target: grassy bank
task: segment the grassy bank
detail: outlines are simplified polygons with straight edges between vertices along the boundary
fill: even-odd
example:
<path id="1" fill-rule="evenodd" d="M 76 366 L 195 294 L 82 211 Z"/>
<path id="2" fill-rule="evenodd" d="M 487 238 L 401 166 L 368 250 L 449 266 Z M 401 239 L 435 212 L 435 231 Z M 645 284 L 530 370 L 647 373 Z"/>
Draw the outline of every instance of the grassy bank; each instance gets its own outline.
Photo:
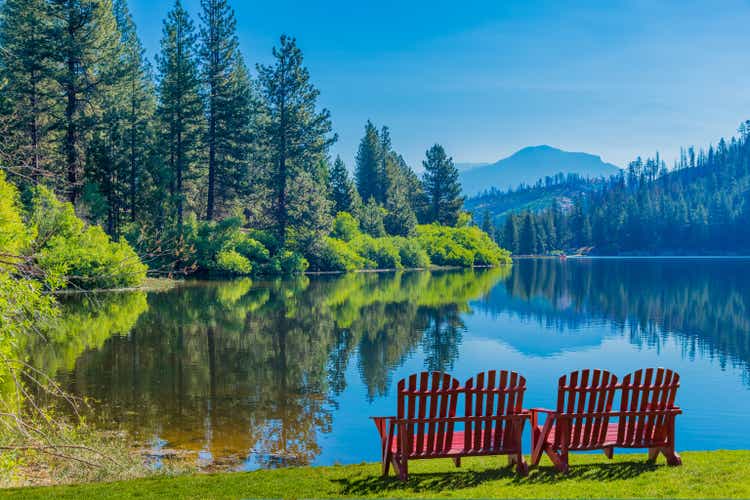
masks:
<path id="1" fill-rule="evenodd" d="M 547 461 L 525 478 L 518 478 L 501 457 L 466 459 L 461 469 L 456 469 L 449 460 L 434 460 L 410 464 L 411 478 L 405 485 L 393 478 L 384 479 L 379 476 L 379 464 L 370 464 L 328 467 L 309 467 L 255 472 L 152 478 L 116 483 L 0 491 L 0 498 L 58 498 L 65 499 L 106 498 L 113 499 L 162 497 L 167 498 L 223 499 L 246 498 L 303 498 L 378 497 L 388 498 L 445 497 L 476 498 L 656 498 L 750 498 L 750 451 L 683 452 L 684 466 L 676 468 L 667 467 L 661 458 L 656 464 L 649 464 L 642 454 L 616 456 L 613 461 L 608 461 L 601 455 L 573 455 L 570 475 L 564 476 L 556 475 Z"/>

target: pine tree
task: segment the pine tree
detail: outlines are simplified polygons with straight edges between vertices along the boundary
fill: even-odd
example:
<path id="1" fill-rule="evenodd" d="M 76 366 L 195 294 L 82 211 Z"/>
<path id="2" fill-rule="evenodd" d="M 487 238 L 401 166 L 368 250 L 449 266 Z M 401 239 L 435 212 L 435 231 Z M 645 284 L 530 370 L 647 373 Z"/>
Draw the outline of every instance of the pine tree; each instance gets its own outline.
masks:
<path id="1" fill-rule="evenodd" d="M 483 212 L 482 222 L 481 229 L 486 233 L 494 240 L 496 237 L 495 233 L 495 229 L 489 209 L 485 209 Z"/>
<path id="2" fill-rule="evenodd" d="M 378 162 L 379 164 L 377 171 L 377 193 L 376 200 L 383 205 L 387 204 L 387 198 L 391 185 L 399 181 L 396 177 L 400 174 L 397 170 L 395 154 L 392 150 L 392 145 L 389 128 L 386 126 L 382 126 L 379 136 Z"/>
<path id="3" fill-rule="evenodd" d="M 223 129 L 216 129 L 222 132 L 218 135 L 216 151 L 217 155 L 215 187 L 215 214 L 229 214 L 242 203 L 245 196 L 249 194 L 252 187 L 250 164 L 253 160 L 253 154 L 261 115 L 260 111 L 261 105 L 248 70 L 241 55 L 238 50 L 229 78 L 228 100 L 219 116 L 218 122 L 223 124 Z"/>
<path id="4" fill-rule="evenodd" d="M 363 232 L 374 237 L 381 237 L 386 235 L 384 220 L 386 213 L 386 211 L 372 196 L 367 203 L 363 204 L 359 211 L 355 214 L 359 220 L 360 226 Z"/>
<path id="5" fill-rule="evenodd" d="M 198 169 L 201 151 L 201 136 L 205 128 L 198 67 L 196 58 L 197 48 L 197 39 L 193 23 L 180 1 L 176 0 L 164 23 L 160 54 L 157 59 L 159 75 L 158 91 L 159 95 L 158 114 L 161 128 L 163 153 L 167 159 L 168 173 L 162 178 L 167 180 L 178 225 L 182 224 L 190 182 L 199 176 Z"/>
<path id="6" fill-rule="evenodd" d="M 206 216 L 208 220 L 214 219 L 218 196 L 227 193 L 226 186 L 221 185 L 218 179 L 228 179 L 234 177 L 226 171 L 231 170 L 232 129 L 235 110 L 231 108 L 235 104 L 234 93 L 238 91 L 247 94 L 246 90 L 237 88 L 237 84 L 248 86 L 243 82 L 238 82 L 235 70 L 244 73 L 244 80 L 248 82 L 246 72 L 239 56 L 239 52 L 234 13 L 226 0 L 201 0 L 201 18 L 202 24 L 200 32 L 201 43 L 200 54 L 207 100 L 207 119 L 206 142 L 208 149 L 208 178 Z"/>
<path id="7" fill-rule="evenodd" d="M 519 254 L 520 249 L 519 244 L 519 230 L 517 217 L 515 214 L 511 214 L 506 217 L 503 233 L 502 242 L 502 246 L 513 254 L 515 255 Z"/>
<path id="8" fill-rule="evenodd" d="M 400 173 L 400 181 L 405 188 L 409 201 L 412 210 L 416 215 L 418 222 L 422 223 L 426 222 L 427 208 L 427 198 L 424 191 L 424 187 L 419 177 L 411 168 L 399 154 L 398 156 L 398 162 Z"/>
<path id="9" fill-rule="evenodd" d="M 377 202 L 382 202 L 382 190 L 380 173 L 382 168 L 381 157 L 381 143 L 379 134 L 375 126 L 368 120 L 365 126 L 365 134 L 360 142 L 356 158 L 356 170 L 355 174 L 357 189 L 362 200 L 369 201 L 371 197 Z"/>
<path id="10" fill-rule="evenodd" d="M 51 21 L 45 0 L 6 0 L 0 7 L 0 75 L 0 90 L 6 101 L 0 120 L 3 126 L 3 138 L 0 149 L 7 166 L 25 182 L 37 180 L 44 176 L 53 175 L 54 163 L 52 143 L 52 132 L 54 103 L 51 92 L 52 67 L 50 59 L 52 54 Z"/>
<path id="11" fill-rule="evenodd" d="M 150 161 L 153 139 L 152 121 L 156 106 L 154 85 L 152 79 L 152 72 L 142 44 L 137 34 L 135 25 L 125 0 L 116 0 L 114 6 L 115 17 L 122 37 L 123 53 L 122 59 L 123 71 L 121 92 L 124 97 L 122 104 L 124 108 L 123 118 L 125 150 L 127 158 L 127 181 L 128 187 L 127 202 L 130 221 L 135 221 L 138 214 L 139 198 L 143 197 L 143 186 L 145 179 L 146 165 Z"/>
<path id="12" fill-rule="evenodd" d="M 345 164 L 341 158 L 337 156 L 333 164 L 329 175 L 329 179 L 331 191 L 331 196 L 333 203 L 333 209 L 334 213 L 342 212 L 352 212 L 354 198 L 356 191 L 353 183 L 349 177 L 349 174 Z"/>
<path id="13" fill-rule="evenodd" d="M 458 171 L 454 166 L 452 158 L 447 157 L 444 148 L 436 143 L 431 149 L 426 152 L 426 160 L 422 162 L 425 170 L 423 180 L 425 193 L 428 201 L 428 207 L 427 222 L 433 222 L 454 227 L 457 222 L 464 200 L 461 196 L 461 188 L 458 178 Z"/>
<path id="14" fill-rule="evenodd" d="M 325 238 L 330 233 L 332 224 L 331 207 L 332 203 L 327 197 L 324 189 L 324 185 L 314 178 L 311 172 L 301 171 L 294 176 L 294 189 L 289 190 L 289 217 L 288 242 L 290 246 L 304 255 L 312 257 L 320 255 Z"/>
<path id="15" fill-rule="evenodd" d="M 520 230 L 519 239 L 519 252 L 523 255 L 533 255 L 538 253 L 538 249 L 537 230 L 533 215 L 528 211 L 523 217 L 522 225 Z"/>
<path id="16" fill-rule="evenodd" d="M 119 78 L 122 70 L 119 66 L 121 46 L 121 38 L 114 15 L 111 0 L 48 0 L 52 26 L 50 31 L 53 42 L 51 60 L 55 68 L 53 78 L 60 92 L 65 97 L 61 123 L 57 126 L 64 131 L 62 150 L 66 172 L 66 188 L 70 202 L 76 204 L 80 193 L 85 166 L 84 159 L 93 128 L 98 124 L 102 111 L 103 98 Z"/>
<path id="17" fill-rule="evenodd" d="M 395 179 L 395 182 L 390 185 L 387 195 L 386 203 L 385 207 L 387 214 L 384 219 L 384 225 L 388 234 L 392 235 L 408 237 L 412 236 L 416 233 L 417 218 L 410 204 L 406 186 L 400 179 Z"/>
<path id="18" fill-rule="evenodd" d="M 303 64 L 303 56 L 294 39 L 283 35 L 280 41 L 280 47 L 273 49 L 274 65 L 258 65 L 258 76 L 265 107 L 268 116 L 264 123 L 263 130 L 270 154 L 268 182 L 273 198 L 272 222 L 281 248 L 285 245 L 289 223 L 289 206 L 288 191 L 292 189 L 297 175 L 302 172 L 314 173 L 321 158 L 324 158 L 329 147 L 336 139 L 335 135 L 331 136 L 331 124 L 329 110 L 316 110 L 316 103 L 319 92 L 310 81 L 309 72 Z"/>

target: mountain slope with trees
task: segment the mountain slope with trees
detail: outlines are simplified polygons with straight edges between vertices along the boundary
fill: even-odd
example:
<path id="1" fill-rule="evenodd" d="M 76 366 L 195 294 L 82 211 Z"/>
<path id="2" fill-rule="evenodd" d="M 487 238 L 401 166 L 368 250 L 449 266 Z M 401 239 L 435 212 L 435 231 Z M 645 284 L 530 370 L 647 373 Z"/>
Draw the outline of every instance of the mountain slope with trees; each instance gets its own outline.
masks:
<path id="1" fill-rule="evenodd" d="M 516 254 L 534 254 L 560 250 L 584 250 L 605 255 L 632 254 L 697 254 L 750 255 L 750 237 L 747 228 L 750 223 L 750 122 L 743 122 L 737 136 L 704 149 L 688 148 L 683 150 L 673 169 L 669 170 L 658 154 L 653 158 L 635 160 L 618 176 L 603 184 L 601 188 L 578 196 L 570 207 L 554 206 L 540 212 L 524 212 L 506 218 L 498 239 Z"/>

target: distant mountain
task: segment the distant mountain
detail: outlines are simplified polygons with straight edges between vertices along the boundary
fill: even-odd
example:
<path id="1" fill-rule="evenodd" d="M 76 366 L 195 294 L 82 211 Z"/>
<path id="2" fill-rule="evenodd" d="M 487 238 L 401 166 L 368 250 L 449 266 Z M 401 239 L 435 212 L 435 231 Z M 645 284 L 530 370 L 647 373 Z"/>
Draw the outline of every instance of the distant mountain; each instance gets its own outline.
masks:
<path id="1" fill-rule="evenodd" d="M 615 165 L 605 162 L 598 156 L 585 153 L 565 151 L 546 145 L 523 148 L 512 155 L 493 164 L 474 166 L 470 168 L 459 168 L 461 181 L 464 193 L 469 196 L 473 196 L 490 188 L 494 187 L 501 190 L 517 187 L 522 184 L 532 185 L 541 179 L 561 173 L 566 174 L 575 174 L 587 178 L 609 177 L 618 173 L 620 169 Z M 462 166 L 473 164 L 456 164 Z"/>

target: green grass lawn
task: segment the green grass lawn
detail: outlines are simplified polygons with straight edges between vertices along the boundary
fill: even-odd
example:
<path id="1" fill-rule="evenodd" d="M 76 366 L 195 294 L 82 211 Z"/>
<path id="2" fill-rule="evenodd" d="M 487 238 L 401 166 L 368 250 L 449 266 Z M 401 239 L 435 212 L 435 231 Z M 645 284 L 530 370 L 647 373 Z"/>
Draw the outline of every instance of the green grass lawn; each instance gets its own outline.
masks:
<path id="1" fill-rule="evenodd" d="M 380 497 L 390 498 L 447 497 L 470 498 L 653 498 L 657 497 L 686 498 L 750 498 L 750 451 L 717 451 L 713 452 L 686 452 L 682 454 L 684 465 L 676 468 L 666 467 L 662 458 L 655 464 L 649 464 L 643 454 L 618 455 L 610 462 L 602 455 L 572 455 L 570 473 L 566 476 L 557 475 L 546 461 L 538 468 L 532 468 L 528 477 L 519 479 L 507 465 L 504 457 L 464 459 L 461 469 L 456 469 L 449 460 L 417 461 L 410 463 L 411 478 L 405 485 L 392 477 L 385 479 L 380 477 L 378 464 L 325 467 L 309 467 L 255 472 L 171 477 L 155 477 L 133 481 L 47 488 L 32 488 L 1 491 L 0 498 L 49 498 L 72 499 L 103 498 L 114 499 L 154 497 L 200 499 Z"/>

